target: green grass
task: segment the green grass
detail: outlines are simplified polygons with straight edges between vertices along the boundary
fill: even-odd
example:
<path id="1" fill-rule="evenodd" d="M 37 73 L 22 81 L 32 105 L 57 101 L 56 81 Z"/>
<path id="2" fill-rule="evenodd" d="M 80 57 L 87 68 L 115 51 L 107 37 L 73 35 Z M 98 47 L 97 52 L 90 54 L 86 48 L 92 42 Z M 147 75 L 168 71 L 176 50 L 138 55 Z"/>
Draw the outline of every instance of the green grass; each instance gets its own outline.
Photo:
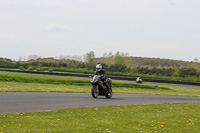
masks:
<path id="1" fill-rule="evenodd" d="M 49 84 L 33 83 L 29 83 L 13 82 L 6 82 L 2 81 L 4 82 L 0 82 L 0 92 L 79 92 L 86 93 L 90 92 L 91 86 L 81 86 L 67 85 L 63 85 Z"/>
<path id="2" fill-rule="evenodd" d="M 49 84 L 31 83 L 12 82 L 6 82 L 2 81 L 4 82 L 0 82 L 0 92 L 62 92 L 69 93 L 73 92 L 74 93 L 78 92 L 85 93 L 90 93 L 91 91 L 91 85 L 85 86 L 64 85 Z M 162 89 L 156 88 L 158 89 L 147 89 L 133 88 L 117 87 L 113 87 L 113 92 L 115 93 L 119 93 L 146 94 L 168 95 L 190 96 L 200 96 L 200 89 L 186 88 L 172 87 L 171 86 L 169 90 L 167 89 Z"/>
<path id="3" fill-rule="evenodd" d="M 75 78 L 73 77 L 57 76 L 44 75 L 36 74 L 17 73 L 11 72 L 0 72 L 0 81 L 15 82 L 32 83 L 36 83 L 53 84 L 59 84 L 72 85 L 84 86 L 88 84 L 89 80 L 90 79 L 78 78 L 80 77 Z"/>
<path id="4" fill-rule="evenodd" d="M 88 78 L 70 77 L 62 76 L 53 76 L 47 75 L 29 74 L 20 73 L 6 72 L 0 72 L 0 81 L 13 82 L 30 83 L 50 84 L 60 85 L 64 85 L 85 86 L 90 86 L 90 79 Z M 113 82 L 113 86 L 118 87 L 132 88 L 149 89 L 170 89 L 166 87 L 153 86 L 145 85 L 144 85 L 129 83 L 123 83 Z"/>
<path id="5" fill-rule="evenodd" d="M 73 92 L 90 93 L 91 89 L 90 78 L 71 77 L 61 76 L 40 75 L 32 74 L 15 73 L 9 72 L 0 72 L 0 92 Z M 145 85 L 135 84 L 135 82 L 125 83 L 121 83 L 116 80 L 113 80 L 113 92 L 116 93 L 124 93 L 145 94 L 149 94 L 166 95 L 170 95 L 191 96 L 200 96 L 200 89 L 189 88 L 173 87 L 163 87 L 152 85 Z"/>
<path id="6" fill-rule="evenodd" d="M 8 114 L 0 115 L 0 132 L 5 133 L 20 133 L 24 132 L 37 133 L 53 133 L 57 132 L 62 133 L 70 132 L 75 133 L 95 133 L 93 132 L 102 133 L 108 132 L 117 133 L 196 133 L 200 131 L 200 103 L 173 104 L 167 103 L 169 104 L 162 104 L 140 105 L 112 106 L 98 107 L 79 108 L 65 109 L 53 111 L 41 112 L 30 112 L 14 114 Z"/>

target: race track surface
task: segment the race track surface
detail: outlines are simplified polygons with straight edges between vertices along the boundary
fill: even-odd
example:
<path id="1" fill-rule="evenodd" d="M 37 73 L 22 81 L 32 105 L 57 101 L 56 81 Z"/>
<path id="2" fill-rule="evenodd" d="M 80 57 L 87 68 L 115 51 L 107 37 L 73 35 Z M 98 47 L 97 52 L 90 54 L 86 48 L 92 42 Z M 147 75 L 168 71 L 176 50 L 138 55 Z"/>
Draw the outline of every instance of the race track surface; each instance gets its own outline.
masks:
<path id="1" fill-rule="evenodd" d="M 64 108 L 85 107 L 100 106 L 121 105 L 142 104 L 149 104 L 170 103 L 200 103 L 200 97 L 192 97 L 176 96 L 154 95 L 132 94 L 113 94 L 113 96 L 111 99 L 107 99 L 103 96 L 98 97 L 100 98 L 95 99 L 92 97 L 90 93 L 58 93 L 48 92 L 50 93 L 43 92 L 45 93 L 39 92 L 0 92 L 0 114 L 13 113 L 25 112 L 32 111 L 43 111 L 60 109 Z"/>

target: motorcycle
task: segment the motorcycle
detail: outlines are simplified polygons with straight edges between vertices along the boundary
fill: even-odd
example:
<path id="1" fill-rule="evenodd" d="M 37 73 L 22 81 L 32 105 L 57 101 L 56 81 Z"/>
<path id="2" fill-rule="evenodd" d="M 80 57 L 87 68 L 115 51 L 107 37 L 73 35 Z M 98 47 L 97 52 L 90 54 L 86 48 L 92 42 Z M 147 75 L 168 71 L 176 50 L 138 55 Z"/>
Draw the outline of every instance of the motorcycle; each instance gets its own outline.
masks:
<path id="1" fill-rule="evenodd" d="M 143 81 L 139 76 L 136 80 L 136 83 L 141 83 L 142 85 Z"/>
<path id="2" fill-rule="evenodd" d="M 107 98 L 111 98 L 112 96 L 112 87 L 111 89 L 112 85 L 112 80 L 109 78 L 106 79 L 105 82 L 102 82 L 101 80 L 101 76 L 99 75 L 94 75 L 94 76 L 90 81 L 92 85 L 91 93 L 93 97 L 94 98 L 98 98 L 98 96 L 105 96 Z M 108 87 L 109 84 L 109 89 Z"/>

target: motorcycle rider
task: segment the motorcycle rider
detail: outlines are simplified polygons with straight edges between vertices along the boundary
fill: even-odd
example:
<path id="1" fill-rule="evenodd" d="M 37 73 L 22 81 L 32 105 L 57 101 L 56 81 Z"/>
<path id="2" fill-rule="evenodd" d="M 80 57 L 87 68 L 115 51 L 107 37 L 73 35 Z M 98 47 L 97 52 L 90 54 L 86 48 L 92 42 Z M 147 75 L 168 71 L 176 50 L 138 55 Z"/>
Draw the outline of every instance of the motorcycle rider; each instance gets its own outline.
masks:
<path id="1" fill-rule="evenodd" d="M 106 82 L 107 80 L 106 81 L 107 77 L 106 73 L 104 69 L 102 69 L 102 65 L 101 64 L 97 64 L 96 67 L 95 75 L 100 75 L 101 77 L 101 81 L 103 81 L 106 85 L 108 87 L 108 91 L 110 91 L 110 86 L 108 82 Z"/>
<path id="2" fill-rule="evenodd" d="M 142 83 L 143 82 L 141 78 L 139 76 L 136 80 L 136 83 Z"/>

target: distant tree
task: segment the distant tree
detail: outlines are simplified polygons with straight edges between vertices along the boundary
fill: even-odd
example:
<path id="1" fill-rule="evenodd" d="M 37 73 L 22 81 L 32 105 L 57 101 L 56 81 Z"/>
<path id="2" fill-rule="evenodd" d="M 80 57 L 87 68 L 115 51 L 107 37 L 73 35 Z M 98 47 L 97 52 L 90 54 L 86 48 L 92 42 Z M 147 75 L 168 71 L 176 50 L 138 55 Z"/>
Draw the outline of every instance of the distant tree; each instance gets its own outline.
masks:
<path id="1" fill-rule="evenodd" d="M 149 74 L 156 74 L 156 73 L 158 69 L 155 67 L 154 68 L 150 70 Z"/>
<path id="2" fill-rule="evenodd" d="M 194 58 L 194 62 L 199 62 L 199 59 L 198 58 Z"/>
<path id="3" fill-rule="evenodd" d="M 179 77 L 188 77 L 193 76 L 197 74 L 197 70 L 193 68 L 184 68 L 180 69 Z"/>
<path id="4" fill-rule="evenodd" d="M 196 75 L 199 76 L 200 76 L 200 70 L 197 70 L 197 71 Z"/>
<path id="5" fill-rule="evenodd" d="M 124 55 L 122 52 L 121 55 L 119 51 L 117 51 L 114 57 L 114 64 L 124 64 L 124 57 L 123 59 Z"/>
<path id="6" fill-rule="evenodd" d="M 78 68 L 78 63 L 75 61 L 74 60 L 70 61 L 67 65 L 67 68 L 74 68 L 74 69 Z"/>
<path id="7" fill-rule="evenodd" d="M 20 66 L 20 62 L 18 60 L 16 64 L 19 69 Z"/>
<path id="8" fill-rule="evenodd" d="M 110 53 L 104 53 L 103 56 L 105 58 L 109 58 L 115 56 L 111 53 L 113 52 L 108 52 Z"/>
<path id="9" fill-rule="evenodd" d="M 85 54 L 85 63 L 88 65 L 89 69 L 93 69 L 95 65 L 95 55 L 93 51 L 89 51 L 91 52 Z"/>
<path id="10" fill-rule="evenodd" d="M 175 69 L 175 71 L 173 75 L 173 76 L 178 77 L 180 74 L 180 70 L 179 69 Z"/>
<path id="11" fill-rule="evenodd" d="M 110 65 L 109 70 L 109 71 L 114 72 L 126 72 L 127 68 L 125 65 L 121 64 L 112 64 L 114 65 Z"/>
<path id="12" fill-rule="evenodd" d="M 174 74 L 175 70 L 176 69 L 169 68 L 167 69 L 166 70 L 164 75 L 167 76 L 172 76 Z"/>
<path id="13" fill-rule="evenodd" d="M 148 74 L 149 72 L 149 71 L 148 67 L 142 67 L 138 68 L 138 73 L 144 74 Z"/>
<path id="14" fill-rule="evenodd" d="M 31 59 L 35 60 L 40 57 L 36 55 L 29 55 L 27 59 L 28 60 L 33 60 Z"/>
<path id="15" fill-rule="evenodd" d="M 100 63 L 102 66 L 104 70 L 108 70 L 108 65 L 107 65 L 104 63 Z"/>
<path id="16" fill-rule="evenodd" d="M 107 58 L 107 53 L 103 53 L 103 57 L 106 58 Z"/>
<path id="17" fill-rule="evenodd" d="M 19 67 L 16 62 L 11 60 L 11 59 L 4 58 L 0 58 L 0 68 L 19 68 Z"/>

